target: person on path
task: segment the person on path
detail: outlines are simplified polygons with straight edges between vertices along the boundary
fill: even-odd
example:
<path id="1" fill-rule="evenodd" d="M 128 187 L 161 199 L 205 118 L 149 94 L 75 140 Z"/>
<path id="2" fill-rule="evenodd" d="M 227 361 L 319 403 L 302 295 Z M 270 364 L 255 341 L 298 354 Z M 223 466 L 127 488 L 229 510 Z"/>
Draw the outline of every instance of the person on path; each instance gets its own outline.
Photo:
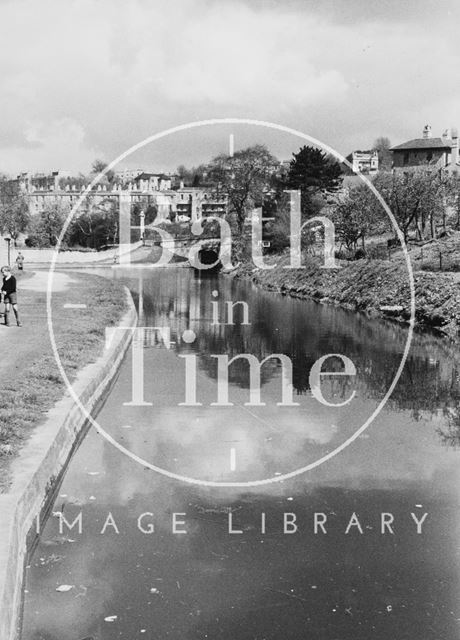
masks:
<path id="1" fill-rule="evenodd" d="M 3 282 L 1 292 L 5 306 L 5 325 L 10 326 L 9 316 L 10 310 L 10 305 L 12 306 L 16 319 L 17 325 L 18 327 L 22 326 L 19 317 L 17 303 L 16 278 L 11 274 L 11 270 L 9 266 L 5 266 L 0 269 L 3 276 Z"/>
<path id="2" fill-rule="evenodd" d="M 16 259 L 16 263 L 19 271 L 22 271 L 23 269 L 24 261 L 25 259 L 22 253 L 19 251 Z"/>

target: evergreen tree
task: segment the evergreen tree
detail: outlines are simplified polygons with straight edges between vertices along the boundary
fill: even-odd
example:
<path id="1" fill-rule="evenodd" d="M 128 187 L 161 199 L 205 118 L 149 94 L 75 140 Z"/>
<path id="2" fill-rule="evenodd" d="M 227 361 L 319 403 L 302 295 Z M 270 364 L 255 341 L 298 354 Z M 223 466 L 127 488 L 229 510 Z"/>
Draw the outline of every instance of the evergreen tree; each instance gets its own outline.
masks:
<path id="1" fill-rule="evenodd" d="M 285 179 L 285 188 L 301 190 L 301 208 L 303 217 L 311 217 L 317 215 L 324 203 L 320 203 L 325 194 L 336 191 L 340 188 L 342 180 L 342 169 L 340 164 L 321 150 L 310 146 L 303 146 L 298 152 L 294 154 L 289 166 L 289 170 Z"/>
<path id="2" fill-rule="evenodd" d="M 323 191 L 335 191 L 340 187 L 342 178 L 342 170 L 340 164 L 321 150 L 310 146 L 303 146 L 293 157 L 290 163 L 287 179 L 288 184 L 292 189 Z"/>

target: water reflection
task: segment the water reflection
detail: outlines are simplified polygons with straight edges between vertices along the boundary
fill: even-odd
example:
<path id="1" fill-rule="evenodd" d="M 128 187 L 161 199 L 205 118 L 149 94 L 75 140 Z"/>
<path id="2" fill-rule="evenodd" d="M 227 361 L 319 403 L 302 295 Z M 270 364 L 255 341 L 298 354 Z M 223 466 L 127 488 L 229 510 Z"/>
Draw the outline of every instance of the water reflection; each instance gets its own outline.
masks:
<path id="1" fill-rule="evenodd" d="M 400 362 L 407 337 L 406 329 L 389 321 L 371 320 L 361 315 L 324 305 L 287 298 L 280 299 L 279 294 L 261 291 L 253 285 L 223 279 L 192 277 L 189 271 L 179 269 L 173 274 L 166 274 L 159 278 L 150 278 L 148 274 L 141 287 L 149 294 L 144 303 L 143 324 L 170 326 L 176 353 L 193 352 L 198 354 L 201 368 L 211 378 L 216 378 L 216 362 L 209 354 L 228 353 L 230 358 L 242 353 L 252 353 L 260 359 L 274 353 L 285 353 L 293 362 L 293 385 L 297 394 L 306 394 L 310 388 L 308 378 L 311 367 L 317 358 L 327 353 L 344 353 L 354 361 L 359 369 L 357 379 L 337 378 L 329 380 L 339 398 L 346 398 L 352 383 L 369 400 L 382 398 L 390 385 Z M 443 412 L 448 418 L 460 403 L 460 353 L 457 347 L 426 333 L 415 332 L 409 357 L 399 382 L 390 399 L 391 410 L 410 410 L 417 421 L 426 413 L 432 415 Z M 235 326 L 224 325 L 224 304 L 227 300 L 248 302 L 252 326 L 246 327 L 237 322 L 242 319 L 241 306 L 235 309 Z M 248 366 L 244 360 L 238 360 L 231 366 L 230 381 L 244 388 L 248 388 Z M 220 304 L 220 325 L 212 325 L 210 302 L 217 300 L 211 294 L 217 290 Z M 279 372 L 279 364 L 272 362 L 262 369 L 262 386 Z M 197 339 L 193 345 L 184 344 L 181 337 L 186 328 L 197 333 Z"/>
<path id="2" fill-rule="evenodd" d="M 459 571 L 458 564 L 460 454 L 447 444 L 458 445 L 459 355 L 448 343 L 426 334 L 416 334 L 405 371 L 389 403 L 366 433 L 338 456 L 313 471 L 289 481 L 251 489 L 195 487 L 164 478 L 127 458 L 91 430 L 73 459 L 53 507 L 71 522 L 81 513 L 82 531 L 59 532 L 58 518 L 49 518 L 27 571 L 23 640 L 135 639 L 140 638 L 302 640 L 307 637 L 335 640 L 401 639 L 452 640 L 458 638 Z M 128 448 L 171 469 L 200 477 L 229 478 L 229 447 L 238 448 L 236 477 L 277 474 L 330 448 L 367 415 L 383 396 L 398 365 L 406 338 L 406 329 L 333 308 L 276 296 L 243 283 L 220 279 L 195 279 L 190 271 L 179 269 L 145 274 L 141 280 L 124 279 L 136 294 L 143 288 L 143 324 L 171 327 L 169 350 L 157 332 L 145 341 L 146 396 L 154 402 L 153 408 L 121 407 L 131 391 L 130 359 L 126 360 L 109 400 L 98 418 Z M 275 407 L 280 395 L 280 365 L 270 364 L 262 373 L 264 408 L 243 406 L 248 398 L 248 371 L 243 362 L 231 371 L 231 412 L 209 406 L 216 396 L 216 368 L 210 353 L 242 353 L 286 353 L 293 361 L 296 409 Z M 342 352 L 355 361 L 359 373 L 353 385 L 359 392 L 351 410 L 332 410 L 320 406 L 309 395 L 308 370 L 319 355 Z M 251 314 L 251 327 L 213 325 L 210 300 L 247 300 Z M 177 405 L 184 394 L 182 354 L 196 354 L 200 365 L 198 392 L 204 406 L 180 409 Z M 284 513 L 296 514 L 297 533 L 283 533 Z M 381 513 L 393 514 L 393 532 L 381 533 Z M 326 516 L 326 532 L 314 533 L 314 512 Z M 188 534 L 172 534 L 174 512 L 181 521 Z M 195 331 L 198 339 L 190 345 L 181 339 L 186 328 Z M 143 524 L 155 525 L 150 535 L 139 530 L 138 519 L 144 512 Z M 418 534 L 412 514 L 419 518 L 427 514 L 422 534 Z M 353 513 L 358 516 L 362 532 L 355 526 L 345 533 Z M 233 527 L 243 533 L 228 534 L 229 512 L 233 517 Z M 328 391 L 338 397 L 348 389 L 338 385 Z M 68 593 L 55 591 L 63 583 L 72 587 Z"/>

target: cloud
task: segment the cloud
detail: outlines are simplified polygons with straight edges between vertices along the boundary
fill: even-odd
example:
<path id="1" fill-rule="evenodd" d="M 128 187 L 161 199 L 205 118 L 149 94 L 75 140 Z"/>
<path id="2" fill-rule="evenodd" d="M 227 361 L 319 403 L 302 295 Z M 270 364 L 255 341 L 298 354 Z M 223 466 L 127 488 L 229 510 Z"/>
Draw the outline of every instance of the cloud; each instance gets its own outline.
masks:
<path id="1" fill-rule="evenodd" d="M 265 107 L 270 103 L 278 112 L 301 104 L 306 107 L 315 102 L 340 98 L 347 88 L 344 78 L 334 67 L 319 70 L 311 60 L 316 56 L 313 39 L 307 36 L 308 31 L 315 32 L 317 25 L 315 19 L 305 19 L 301 25 L 295 15 L 268 12 L 260 13 L 240 4 L 214 5 L 212 10 L 200 16 L 190 16 L 175 29 L 177 36 L 174 40 L 174 46 L 165 48 L 168 53 L 165 61 L 166 73 L 164 77 L 156 77 L 155 89 L 167 99 L 187 104 L 202 103 L 221 105 L 237 105 L 247 103 L 256 108 Z M 147 76 L 147 67 L 155 52 L 152 46 L 142 52 L 142 72 Z"/>
<path id="2" fill-rule="evenodd" d="M 15 172 L 26 167 L 86 169 L 97 154 L 109 160 L 150 133 L 191 120 L 233 116 L 271 120 L 303 130 L 348 154 L 350 148 L 369 145 L 378 134 L 401 139 L 414 137 L 427 119 L 435 130 L 449 126 L 459 94 L 453 83 L 459 60 L 456 51 L 456 36 L 443 12 L 429 13 L 430 0 L 411 8 L 383 15 L 361 11 L 361 0 L 351 2 L 348 16 L 316 8 L 311 2 L 255 2 L 195 0 L 172 3 L 164 1 L 70 0 L 64 4 L 56 0 L 0 2 L 0 93 L 3 101 L 0 123 L 0 170 Z M 160 159 L 165 169 L 176 167 L 183 159 L 166 151 Z M 431 16 L 435 25 L 427 45 L 426 26 Z M 31 138 L 31 127 L 40 132 L 40 139 Z M 186 161 L 193 161 L 191 149 L 186 149 Z M 407 19 L 412 10 L 414 22 Z"/>
<path id="3" fill-rule="evenodd" d="M 24 144 L 20 146 L 10 146 L 3 149 L 2 154 L 7 160 L 9 165 L 24 171 L 40 171 L 45 168 L 58 169 L 58 168 L 76 172 L 83 166 L 88 167 L 98 154 L 97 150 L 87 143 L 84 130 L 80 124 L 69 118 L 61 118 L 46 124 L 42 122 L 28 122 L 24 128 Z M 59 160 L 59 166 L 52 164 L 54 158 Z"/>

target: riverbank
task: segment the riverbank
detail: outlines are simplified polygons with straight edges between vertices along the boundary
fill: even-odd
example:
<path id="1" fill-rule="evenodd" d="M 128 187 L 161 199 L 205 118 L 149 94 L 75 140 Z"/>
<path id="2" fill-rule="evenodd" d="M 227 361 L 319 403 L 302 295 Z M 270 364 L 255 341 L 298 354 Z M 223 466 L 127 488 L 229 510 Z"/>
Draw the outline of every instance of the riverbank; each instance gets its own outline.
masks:
<path id="1" fill-rule="evenodd" d="M 363 260 L 347 263 L 342 263 L 338 269 L 323 269 L 319 260 L 308 257 L 304 260 L 305 268 L 301 269 L 283 268 L 290 264 L 287 253 L 279 256 L 266 258 L 267 265 L 276 264 L 273 269 L 258 269 L 251 263 L 242 264 L 231 275 L 236 278 L 250 279 L 254 283 L 266 289 L 295 297 L 312 299 L 324 303 L 337 304 L 349 309 L 366 313 L 373 316 L 390 317 L 405 323 L 410 317 L 410 290 L 407 270 L 404 260 L 397 256 L 393 261 L 377 260 Z M 453 274 L 415 271 L 414 276 L 416 305 L 415 324 L 420 327 L 427 327 L 438 330 L 456 341 L 460 334 L 460 283 Z"/>
<path id="2" fill-rule="evenodd" d="M 126 288 L 96 276 L 71 273 L 55 273 L 52 300 L 54 337 L 63 367 L 81 404 L 66 392 L 52 352 L 47 330 L 46 295 L 46 273 L 38 272 L 29 279 L 21 278 L 19 284 L 20 302 L 24 311 L 22 327 L 1 327 L 3 351 L 15 365 L 1 371 L 2 387 L 8 391 L 2 396 L 1 431 L 3 448 L 3 483 L 0 505 L 0 637 L 10 640 L 18 638 L 27 541 L 38 518 L 44 518 L 55 488 L 84 431 L 88 415 L 96 411 L 115 377 L 131 340 L 132 332 L 116 332 L 110 344 L 105 349 L 105 328 L 118 324 L 128 328 L 137 326 L 137 314 L 130 293 Z"/>
<path id="3" fill-rule="evenodd" d="M 0 326 L 0 346 L 2 353 L 0 364 L 0 383 L 2 390 L 0 405 L 0 493 L 7 492 L 11 481 L 10 466 L 21 448 L 36 428 L 44 421 L 47 412 L 64 395 L 65 387 L 55 361 L 48 332 L 46 308 L 46 292 L 47 272 L 36 271 L 16 275 L 18 279 L 18 305 L 23 326 L 18 328 L 11 312 L 11 327 Z M 127 308 L 126 296 L 120 294 L 119 288 L 115 283 L 96 276 L 56 272 L 53 299 L 53 325 L 57 347 L 62 355 L 62 363 L 70 380 L 75 379 L 79 370 L 99 357 L 104 349 L 105 327 L 115 325 Z M 85 308 L 71 308 L 76 304 L 86 304 Z"/>

